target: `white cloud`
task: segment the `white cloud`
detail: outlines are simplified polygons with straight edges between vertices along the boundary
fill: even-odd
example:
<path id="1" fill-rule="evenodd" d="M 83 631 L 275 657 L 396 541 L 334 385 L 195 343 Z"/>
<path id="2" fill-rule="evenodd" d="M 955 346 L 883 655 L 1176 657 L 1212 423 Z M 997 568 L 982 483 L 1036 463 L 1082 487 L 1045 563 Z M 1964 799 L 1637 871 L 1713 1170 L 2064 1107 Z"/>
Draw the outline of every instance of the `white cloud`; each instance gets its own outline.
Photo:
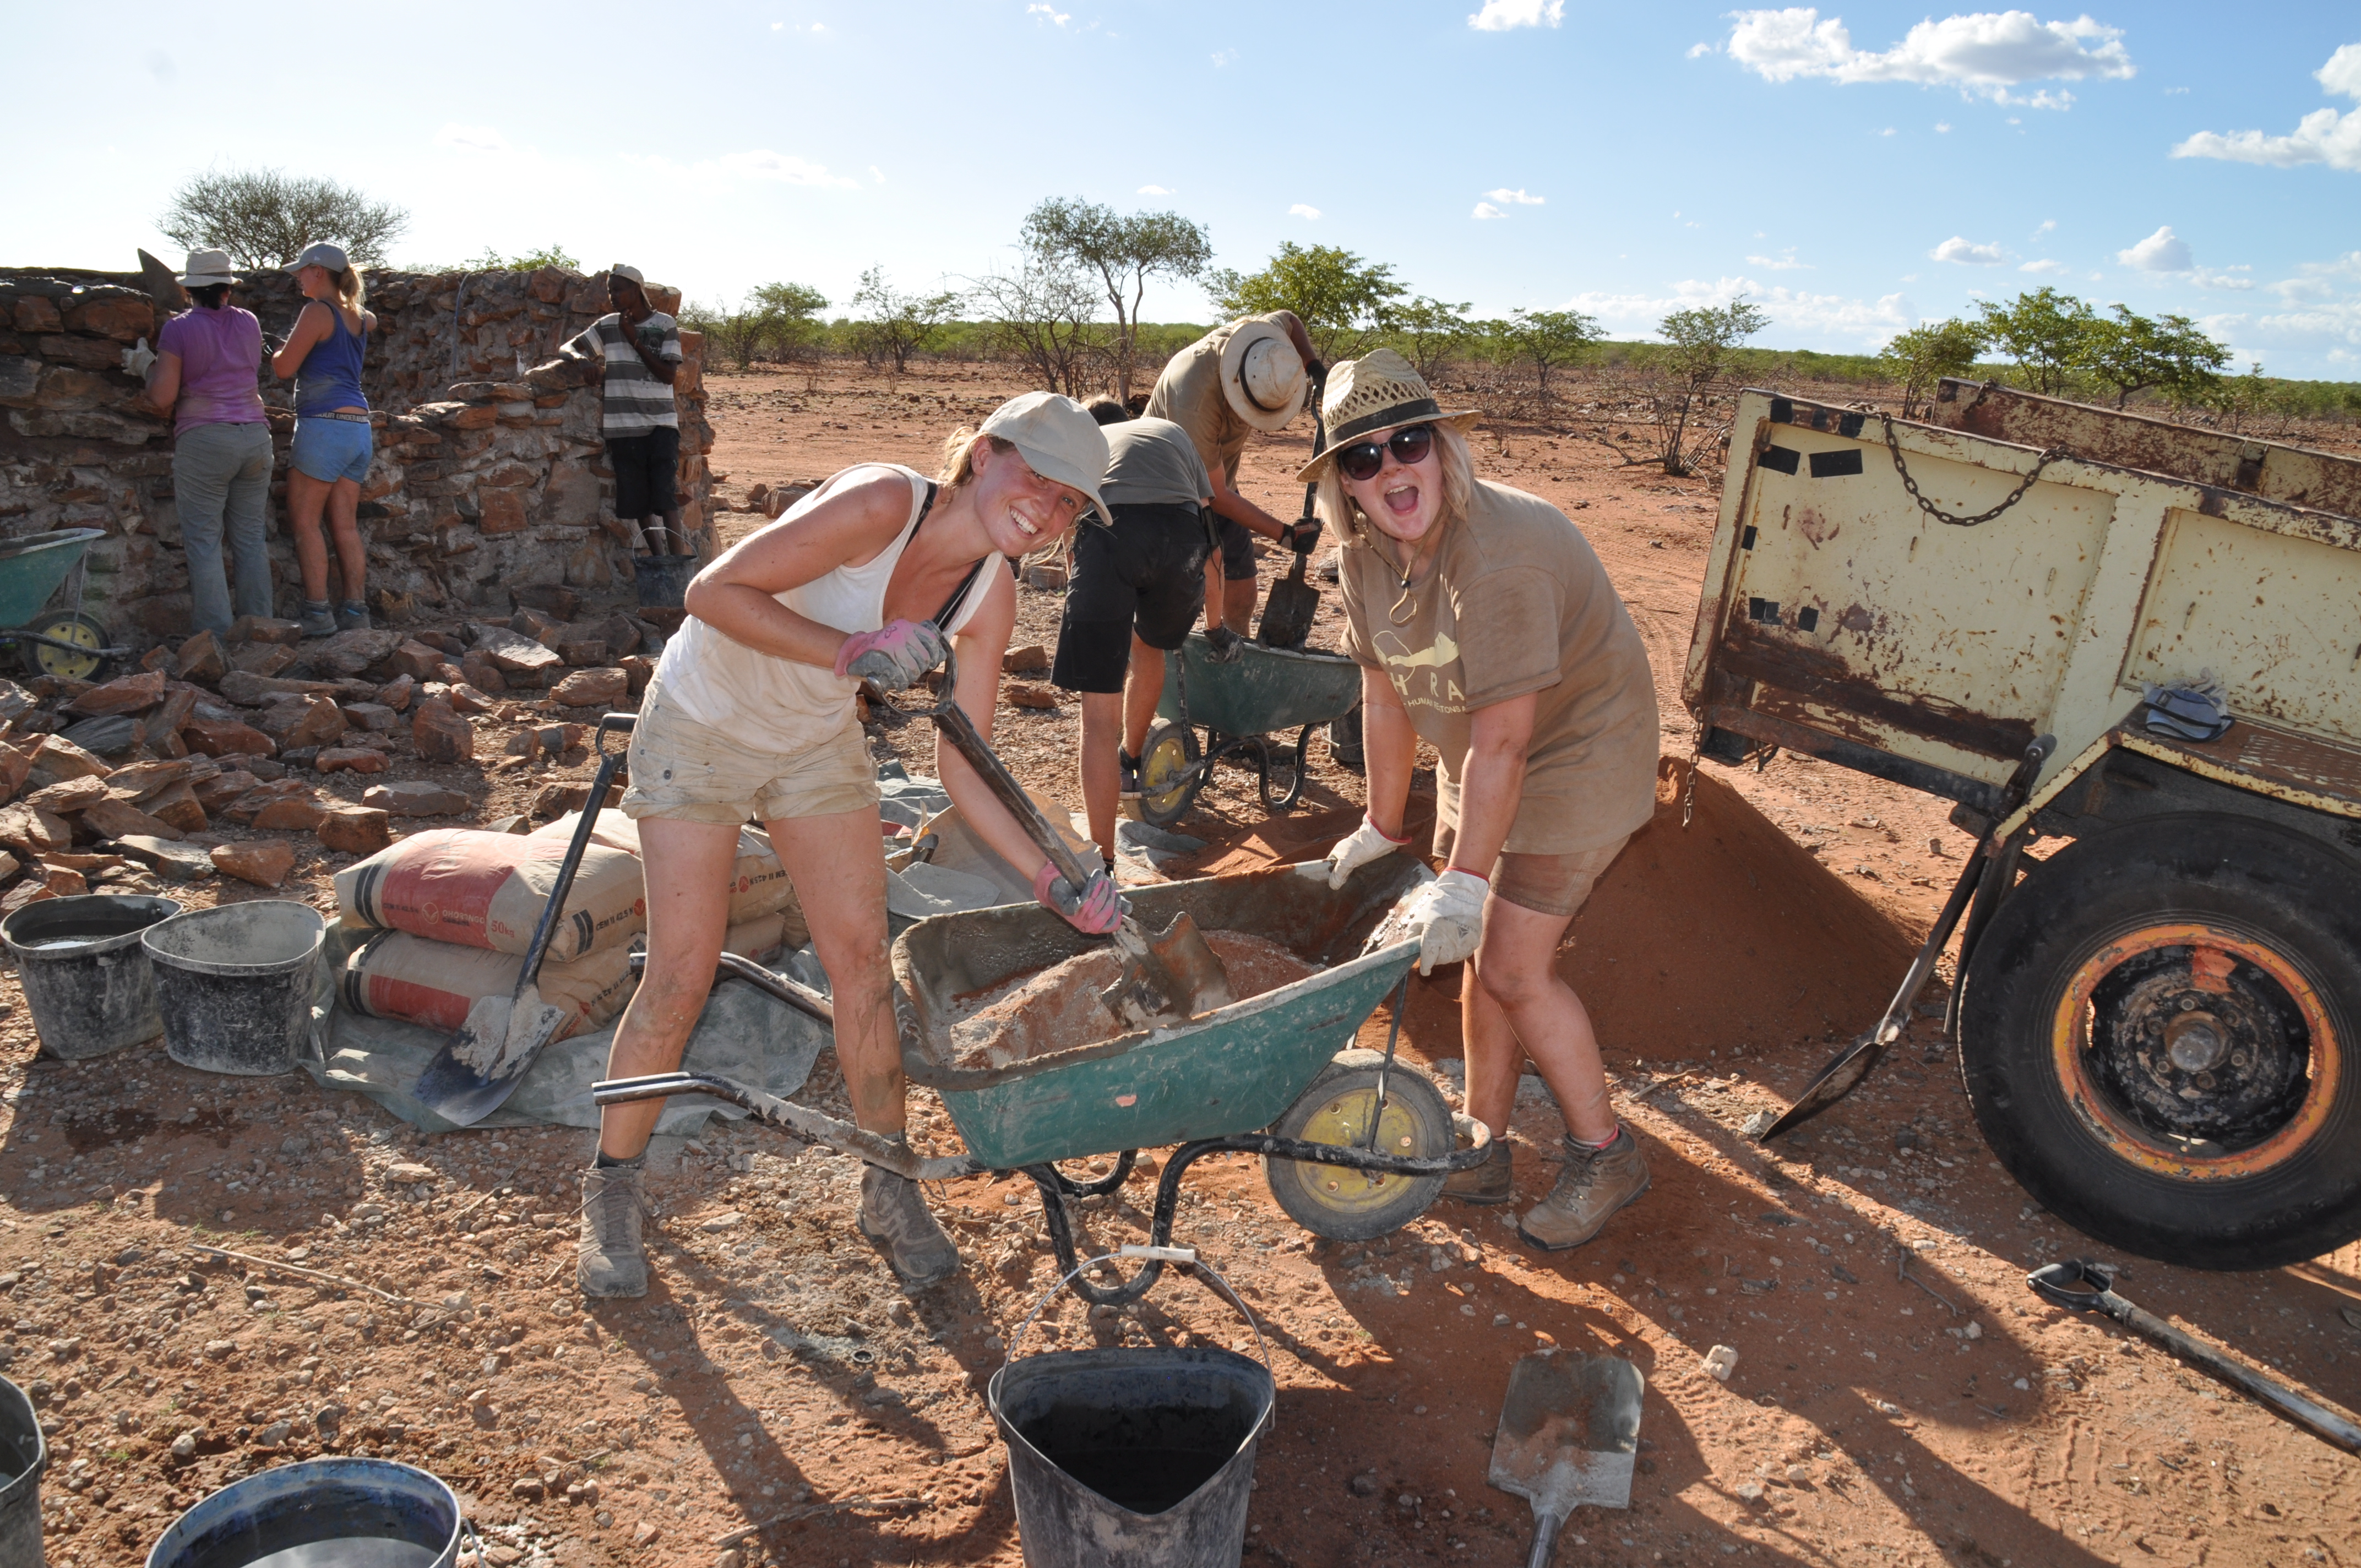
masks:
<path id="1" fill-rule="evenodd" d="M 1937 122 L 1934 128 L 1938 134 L 1949 134 L 1952 127 L 1949 122 Z"/>
<path id="2" fill-rule="evenodd" d="M 1814 269 L 1812 264 L 1802 263 L 1795 258 L 1795 247 L 1790 247 L 1784 249 L 1779 257 L 1750 256 L 1746 258 L 1749 264 L 1775 271 L 1804 269 Z"/>
<path id="3" fill-rule="evenodd" d="M 1480 11 L 1468 16 L 1468 26 L 1480 30 L 1506 30 L 1521 27 L 1547 26 L 1554 27 L 1562 25 L 1565 0 L 1486 0 Z"/>
<path id="4" fill-rule="evenodd" d="M 2241 266 L 2221 273 L 2210 273 L 2199 269 L 2191 273 L 2191 280 L 2202 287 L 2237 291 L 2251 291 L 2257 286 L 2251 278 L 2237 276 L 2234 274 L 2249 269 Z"/>
<path id="5" fill-rule="evenodd" d="M 711 187 L 752 181 L 815 187 L 858 189 L 857 181 L 797 156 L 782 154 L 767 149 L 747 149 L 682 166 L 660 156 L 625 154 L 625 164 L 668 179 L 686 180 Z"/>
<path id="6" fill-rule="evenodd" d="M 2046 219 L 2033 232 L 2032 237 L 2037 239 L 2042 236 L 2054 231 L 2058 226 L 2057 221 L 2053 219 Z"/>
<path id="7" fill-rule="evenodd" d="M 1233 48 L 1220 50 L 1212 54 L 1210 58 L 1212 62 L 1217 69 L 1224 68 L 1235 63 L 1239 58 L 1238 50 Z"/>
<path id="8" fill-rule="evenodd" d="M 2230 133 L 2199 132 L 2171 148 L 2174 158 L 2202 158 L 2285 167 L 2319 162 L 2342 170 L 2361 172 L 2361 110 L 2342 113 L 2333 108 L 2323 108 L 2303 115 L 2291 134 L 2269 137 L 2258 129 Z M 2314 75 L 2328 93 L 2361 99 L 2361 43 L 2341 46 Z"/>
<path id="9" fill-rule="evenodd" d="M 1148 184 L 1138 187 L 1136 193 L 1143 195 L 1160 196 L 1168 196 L 1173 194 L 1173 191 L 1157 184 Z"/>
<path id="10" fill-rule="evenodd" d="M 887 181 L 881 169 L 874 165 L 871 165 L 868 170 L 876 182 L 881 185 L 885 184 Z"/>
<path id="11" fill-rule="evenodd" d="M 2044 258 L 2024 263 L 2017 269 L 2020 272 L 2031 274 L 2063 274 L 2070 270 L 2068 265 L 2053 258 Z"/>
<path id="12" fill-rule="evenodd" d="M 1300 203 L 1291 205 L 1289 209 L 1290 215 L 1301 217 L 1309 220 L 1317 220 L 1322 216 L 1321 210 L 1308 204 Z"/>
<path id="13" fill-rule="evenodd" d="M 2115 253 L 2119 264 L 2151 271 L 2183 274 L 2194 269 L 2193 256 L 2186 241 L 2177 236 L 2169 225 L 2164 225 L 2134 246 Z"/>
<path id="14" fill-rule="evenodd" d="M 1890 126 L 1883 129 L 1878 133 L 1883 137 L 1891 137 L 1898 134 L 1895 128 Z"/>
<path id="15" fill-rule="evenodd" d="M 1840 16 L 1821 19 L 1815 6 L 1736 12 L 1727 51 L 1742 64 L 1773 83 L 1811 76 L 1842 82 L 1898 82 L 1953 87 L 2004 102 L 2064 109 L 2071 101 L 2070 94 L 2037 93 L 2029 99 L 2010 96 L 2005 89 L 2030 81 L 2132 77 L 2136 71 L 2121 40 L 2123 31 L 2082 16 L 2072 21 L 2043 22 L 2026 10 L 1958 15 L 1918 22 L 1896 45 L 1882 52 L 1858 49 Z"/>
<path id="16" fill-rule="evenodd" d="M 1071 19 L 1071 13 L 1059 13 L 1050 5 L 1035 3 L 1027 5 L 1026 14 L 1029 16 L 1036 16 L 1060 27 L 1064 27 Z"/>
<path id="17" fill-rule="evenodd" d="M 1487 220 L 1501 218 L 1507 215 L 1504 210 L 1488 202 L 1479 201 L 1474 207 L 1471 215 L 1476 220 Z"/>
<path id="18" fill-rule="evenodd" d="M 446 123 L 434 135 L 434 144 L 440 148 L 484 156 L 503 156 L 514 150 L 502 133 L 491 127 Z"/>
<path id="19" fill-rule="evenodd" d="M 1841 336 L 1874 348 L 1914 323 L 1905 296 L 1892 293 L 1872 301 L 1769 287 L 1745 277 L 1724 277 L 1711 282 L 1691 279 L 1674 284 L 1670 295 L 1586 293 L 1565 302 L 1565 307 L 1595 316 L 1614 334 L 1653 336 L 1660 318 L 1673 310 L 1703 305 L 1720 305 L 1743 296 L 1763 309 L 1773 321 L 1773 333 Z"/>
<path id="20" fill-rule="evenodd" d="M 1691 47 L 1686 52 L 1686 58 L 1693 60 L 1717 52 L 1717 46 L 1709 42 L 1698 42 Z"/>
<path id="21" fill-rule="evenodd" d="M 1932 259 L 1966 265 L 1993 266 L 2002 264 L 2006 258 L 2004 249 L 1997 244 L 1980 244 L 1969 241 L 1963 236 L 1955 236 L 1940 244 L 1928 253 Z"/>
<path id="22" fill-rule="evenodd" d="M 1530 194 L 1521 188 L 1513 189 L 1502 188 L 1484 192 L 1491 202 L 1514 205 L 1544 205 L 1545 198 Z"/>

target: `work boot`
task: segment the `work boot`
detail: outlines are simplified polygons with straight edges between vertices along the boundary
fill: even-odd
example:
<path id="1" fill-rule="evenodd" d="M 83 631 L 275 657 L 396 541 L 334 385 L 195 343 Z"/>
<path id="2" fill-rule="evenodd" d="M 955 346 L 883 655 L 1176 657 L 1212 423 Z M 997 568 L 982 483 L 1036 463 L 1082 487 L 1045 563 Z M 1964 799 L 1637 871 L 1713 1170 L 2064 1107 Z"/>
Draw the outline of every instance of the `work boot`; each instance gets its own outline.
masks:
<path id="1" fill-rule="evenodd" d="M 335 611 L 335 623 L 340 631 L 371 629 L 370 616 L 364 602 L 357 600 L 345 600 Z"/>
<path id="2" fill-rule="evenodd" d="M 302 637 L 305 639 L 334 636 L 338 630 L 335 614 L 327 601 L 306 601 L 302 603 L 300 625 Z"/>
<path id="3" fill-rule="evenodd" d="M 858 1224 L 862 1235 L 884 1249 L 906 1293 L 921 1290 L 950 1277 L 961 1267 L 961 1256 L 927 1206 L 916 1182 L 878 1166 L 864 1166 Z"/>
<path id="4" fill-rule="evenodd" d="M 1600 1150 L 1569 1137 L 1565 1140 L 1567 1160 L 1549 1197 L 1521 1218 L 1518 1232 L 1526 1240 L 1548 1251 L 1576 1247 L 1596 1236 L 1612 1214 L 1642 1195 L 1650 1186 L 1650 1176 L 1629 1128 L 1619 1127 L 1615 1139 Z"/>
<path id="5" fill-rule="evenodd" d="M 1503 1135 L 1491 1140 L 1489 1157 L 1480 1166 L 1450 1175 L 1444 1185 L 1443 1195 L 1470 1204 L 1488 1206 L 1507 1202 L 1514 1197 L 1514 1179 L 1511 1146 Z"/>
<path id="6" fill-rule="evenodd" d="M 1350 711 L 1329 723 L 1328 737 L 1331 759 L 1338 767 L 1357 773 L 1365 766 L 1361 707 L 1357 703 Z"/>
<path id="7" fill-rule="evenodd" d="M 577 1257 L 577 1279 L 582 1294 L 588 1299 L 637 1298 L 645 1295 L 649 1282 L 642 1234 L 644 1213 L 643 1166 L 637 1164 L 592 1167 L 584 1174 Z"/>

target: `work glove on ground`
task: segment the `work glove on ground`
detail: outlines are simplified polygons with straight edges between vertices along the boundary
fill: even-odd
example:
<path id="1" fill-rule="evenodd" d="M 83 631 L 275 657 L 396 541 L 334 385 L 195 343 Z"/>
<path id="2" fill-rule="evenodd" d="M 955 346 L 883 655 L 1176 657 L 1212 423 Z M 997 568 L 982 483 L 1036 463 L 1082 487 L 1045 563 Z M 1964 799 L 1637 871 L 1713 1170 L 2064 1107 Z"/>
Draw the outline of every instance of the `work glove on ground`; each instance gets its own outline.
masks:
<path id="1" fill-rule="evenodd" d="M 900 690 L 908 687 L 945 658 L 948 646 L 941 632 L 930 622 L 896 620 L 875 630 L 850 635 L 839 650 L 834 668 L 837 675 L 873 681 L 884 690 Z"/>
<path id="2" fill-rule="evenodd" d="M 1334 845 L 1326 858 L 1329 889 L 1340 891 L 1355 871 L 1389 853 L 1406 847 L 1411 841 L 1407 837 L 1397 839 L 1386 834 L 1365 816 L 1363 823 L 1351 834 Z"/>
<path id="3" fill-rule="evenodd" d="M 1126 910 L 1114 879 L 1104 870 L 1091 872 L 1082 888 L 1076 889 L 1046 861 L 1034 878 L 1033 890 L 1037 902 L 1057 913 L 1082 933 L 1100 937 L 1115 931 Z"/>
<path id="4" fill-rule="evenodd" d="M 1389 921 L 1403 938 L 1415 937 L 1421 943 L 1417 967 L 1422 976 L 1430 975 L 1433 967 L 1461 962 L 1476 955 L 1483 932 L 1483 908 L 1489 889 L 1483 877 L 1454 869 L 1409 894 L 1398 906 Z"/>

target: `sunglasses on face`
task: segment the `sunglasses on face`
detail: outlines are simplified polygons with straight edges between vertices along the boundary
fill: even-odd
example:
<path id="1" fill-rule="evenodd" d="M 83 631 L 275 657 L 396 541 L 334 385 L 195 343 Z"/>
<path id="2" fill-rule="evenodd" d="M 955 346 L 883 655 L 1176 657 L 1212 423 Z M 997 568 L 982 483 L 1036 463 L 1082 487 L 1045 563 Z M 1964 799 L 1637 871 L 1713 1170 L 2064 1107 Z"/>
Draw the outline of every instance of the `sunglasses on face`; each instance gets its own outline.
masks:
<path id="1" fill-rule="evenodd" d="M 1415 466 L 1428 455 L 1433 446 L 1434 433 L 1432 425 L 1417 424 L 1396 430 L 1384 444 L 1367 440 L 1340 448 L 1335 456 L 1336 466 L 1345 477 L 1360 483 L 1371 479 L 1382 470 L 1387 451 L 1403 466 Z"/>

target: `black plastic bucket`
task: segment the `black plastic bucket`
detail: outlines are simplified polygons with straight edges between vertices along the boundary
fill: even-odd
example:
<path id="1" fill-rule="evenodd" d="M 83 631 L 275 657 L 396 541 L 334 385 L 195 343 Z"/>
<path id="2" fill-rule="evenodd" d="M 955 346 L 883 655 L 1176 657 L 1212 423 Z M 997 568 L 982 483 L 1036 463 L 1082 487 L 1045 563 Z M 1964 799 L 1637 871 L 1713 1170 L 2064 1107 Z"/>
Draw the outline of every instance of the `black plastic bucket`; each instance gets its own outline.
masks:
<path id="1" fill-rule="evenodd" d="M 15 959 L 36 1029 L 47 1051 L 65 1060 L 93 1058 L 156 1037 L 163 1031 L 150 965 L 140 938 L 145 929 L 181 913 L 182 905 L 167 897 L 97 894 L 49 899 L 26 906 L 0 921 L 0 938 Z"/>
<path id="2" fill-rule="evenodd" d="M 701 565 L 695 555 L 663 555 L 633 554 L 638 605 L 647 608 L 683 609 L 686 587 Z"/>
<path id="3" fill-rule="evenodd" d="M 11 1568 L 43 1568 L 42 1526 L 38 1485 L 49 1457 L 34 1409 L 26 1394 L 13 1382 L 0 1376 L 0 1563 Z"/>
<path id="4" fill-rule="evenodd" d="M 427 1472 L 386 1460 L 338 1457 L 306 1461 L 265 1471 L 214 1493 L 188 1510 L 167 1530 L 147 1557 L 147 1568 L 454 1568 L 467 1530 L 458 1501 L 447 1485 Z"/>
<path id="5" fill-rule="evenodd" d="M 290 900 L 256 900 L 185 914 L 148 929 L 141 938 L 152 965 L 168 1056 L 186 1066 L 226 1074 L 268 1075 L 291 1071 L 308 1036 L 319 953 L 326 928 L 324 917 L 308 905 Z"/>

